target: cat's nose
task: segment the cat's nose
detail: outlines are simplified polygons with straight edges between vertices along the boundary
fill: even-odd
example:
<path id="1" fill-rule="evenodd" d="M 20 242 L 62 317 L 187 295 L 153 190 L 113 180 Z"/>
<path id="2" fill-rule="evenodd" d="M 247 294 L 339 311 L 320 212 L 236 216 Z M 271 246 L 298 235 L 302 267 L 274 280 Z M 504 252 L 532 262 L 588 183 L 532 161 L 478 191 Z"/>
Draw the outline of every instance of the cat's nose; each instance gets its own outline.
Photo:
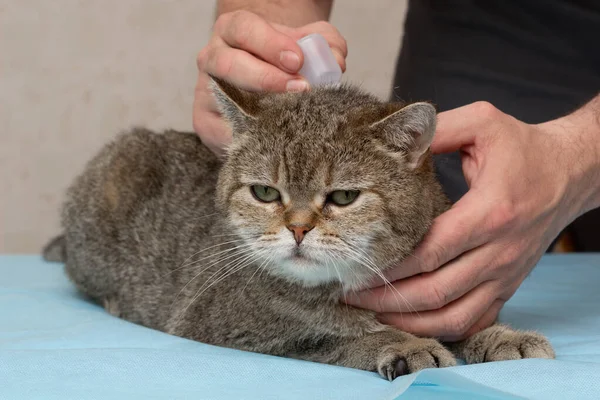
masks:
<path id="1" fill-rule="evenodd" d="M 314 226 L 309 224 L 290 224 L 286 226 L 293 234 L 297 245 L 300 245 L 304 238 L 307 233 L 314 228 Z"/>

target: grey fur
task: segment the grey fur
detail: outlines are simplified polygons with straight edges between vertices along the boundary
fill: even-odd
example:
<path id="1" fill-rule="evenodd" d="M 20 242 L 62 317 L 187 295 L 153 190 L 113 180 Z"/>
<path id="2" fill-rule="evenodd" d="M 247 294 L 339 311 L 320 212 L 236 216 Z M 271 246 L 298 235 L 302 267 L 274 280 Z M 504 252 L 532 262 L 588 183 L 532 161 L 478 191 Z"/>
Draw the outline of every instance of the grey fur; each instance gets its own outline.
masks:
<path id="1" fill-rule="evenodd" d="M 80 290 L 102 303 L 111 313 L 138 324 L 202 342 L 239 349 L 377 371 L 387 379 L 429 367 L 455 365 L 454 355 L 436 340 L 413 336 L 379 323 L 372 312 L 340 304 L 345 292 L 358 289 L 378 271 L 394 266 L 412 252 L 436 217 L 449 206 L 435 177 L 428 149 L 435 127 L 435 110 L 430 104 L 385 104 L 351 86 L 318 88 L 306 93 L 272 94 L 247 93 L 215 79 L 214 90 L 222 113 L 232 126 L 235 139 L 222 163 L 193 134 L 170 131 L 158 135 L 141 128 L 121 135 L 93 158 L 68 191 L 61 217 L 66 239 L 48 248 L 48 254 L 64 254 L 67 274 Z M 485 340 L 486 330 L 459 345 L 456 352 L 474 362 L 487 361 L 479 355 L 483 349 L 521 346 L 526 338 L 532 346 L 520 356 L 552 356 L 548 342 L 540 336 L 532 342 L 527 335 L 504 328 L 511 340 L 493 340 Z M 261 203 L 250 194 L 250 184 L 272 185 L 282 193 L 282 203 Z M 361 190 L 355 203 L 341 208 L 324 202 L 331 190 Z M 299 246 L 284 226 L 299 222 L 314 226 Z M 494 359 L 514 358 L 515 352 L 495 353 Z"/>

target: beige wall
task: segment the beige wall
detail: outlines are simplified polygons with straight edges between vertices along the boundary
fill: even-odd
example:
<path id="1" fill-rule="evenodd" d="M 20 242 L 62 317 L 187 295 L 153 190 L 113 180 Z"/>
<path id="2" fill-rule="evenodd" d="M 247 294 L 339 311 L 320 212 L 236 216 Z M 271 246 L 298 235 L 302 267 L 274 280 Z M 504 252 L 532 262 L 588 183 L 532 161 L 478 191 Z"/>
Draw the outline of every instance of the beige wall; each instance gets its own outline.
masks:
<path id="1" fill-rule="evenodd" d="M 137 124 L 156 129 L 166 128 L 191 129 L 191 107 L 195 75 L 195 55 L 208 40 L 213 12 L 213 2 L 201 0 L 54 0 L 0 0 L 0 253 L 36 253 L 46 239 L 58 231 L 58 209 L 65 188 L 97 149 L 118 131 Z M 347 80 L 360 83 L 367 89 L 383 97 L 388 95 L 393 68 L 399 45 L 405 2 L 397 0 L 338 0 L 333 13 L 333 22 L 347 38 L 349 46 Z"/>

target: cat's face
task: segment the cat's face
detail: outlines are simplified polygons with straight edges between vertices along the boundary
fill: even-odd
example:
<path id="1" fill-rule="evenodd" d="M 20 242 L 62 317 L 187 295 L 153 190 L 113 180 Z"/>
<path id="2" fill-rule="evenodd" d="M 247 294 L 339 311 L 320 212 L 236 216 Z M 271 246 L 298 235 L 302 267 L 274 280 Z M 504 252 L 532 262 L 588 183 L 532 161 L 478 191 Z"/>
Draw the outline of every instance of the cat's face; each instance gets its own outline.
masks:
<path id="1" fill-rule="evenodd" d="M 433 177 L 426 153 L 435 125 L 435 112 L 430 105 L 418 104 L 403 109 L 399 106 L 391 108 L 351 88 L 321 89 L 309 93 L 259 96 L 241 92 L 221 83 L 217 88 L 222 109 L 233 125 L 234 140 L 221 173 L 218 191 L 218 203 L 227 211 L 230 223 L 245 242 L 250 256 L 271 273 L 309 286 L 340 280 L 346 288 L 355 288 L 410 253 L 428 228 L 434 216 L 434 196 L 439 196 L 439 188 Z"/>

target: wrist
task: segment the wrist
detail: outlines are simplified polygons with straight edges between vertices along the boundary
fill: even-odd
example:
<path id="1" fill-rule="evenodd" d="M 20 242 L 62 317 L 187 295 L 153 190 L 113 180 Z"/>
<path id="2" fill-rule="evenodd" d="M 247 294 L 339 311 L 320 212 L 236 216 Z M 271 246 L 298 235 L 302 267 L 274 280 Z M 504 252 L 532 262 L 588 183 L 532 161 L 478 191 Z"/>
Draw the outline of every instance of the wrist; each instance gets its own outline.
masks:
<path id="1" fill-rule="evenodd" d="M 266 2 L 263 0 L 219 0 L 216 6 L 216 16 L 229 12 L 241 10 L 249 11 L 258 15 L 271 23 L 275 23 L 292 27 L 298 27 L 322 20 L 328 20 L 332 9 L 333 0 L 310 1 L 308 0 L 287 0 L 275 2 Z"/>
<path id="2" fill-rule="evenodd" d="M 560 166 L 564 168 L 568 178 L 567 193 L 565 193 L 565 200 L 573 215 L 573 219 L 595 208 L 600 207 L 600 95 L 585 106 L 573 113 L 561 118 L 540 125 L 540 128 L 556 136 L 560 151 L 565 157 L 566 163 Z"/>

